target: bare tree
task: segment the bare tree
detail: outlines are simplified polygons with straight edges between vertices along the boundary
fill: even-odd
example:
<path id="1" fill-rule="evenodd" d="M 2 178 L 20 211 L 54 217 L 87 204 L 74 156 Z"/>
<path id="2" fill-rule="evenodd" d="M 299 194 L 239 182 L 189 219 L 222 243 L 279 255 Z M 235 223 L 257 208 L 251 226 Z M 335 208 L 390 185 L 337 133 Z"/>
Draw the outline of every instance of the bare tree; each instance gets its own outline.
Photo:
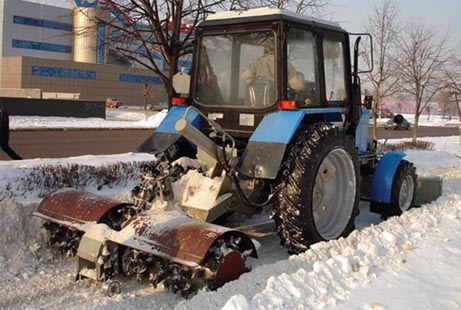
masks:
<path id="1" fill-rule="evenodd" d="M 444 89 L 439 92 L 439 93 L 435 98 L 437 102 L 442 113 L 442 117 L 443 119 L 447 118 L 451 120 L 452 114 L 452 108 L 453 104 L 451 101 L 451 93 L 445 89 Z"/>
<path id="2" fill-rule="evenodd" d="M 413 130 L 413 143 L 416 143 L 419 120 L 420 116 L 434 97 L 444 86 L 443 73 L 448 54 L 446 44 L 448 36 L 446 35 L 439 38 L 430 27 L 420 22 L 408 24 L 403 35 L 399 37 L 398 42 L 400 53 L 396 60 L 399 70 L 400 81 L 399 86 L 401 92 L 412 96 L 415 102 L 415 118 Z"/>
<path id="3" fill-rule="evenodd" d="M 151 70 L 162 82 L 170 100 L 174 95 L 172 84 L 172 77 L 178 70 L 178 64 L 181 58 L 191 52 L 191 39 L 194 34 L 194 30 L 197 24 L 204 19 L 209 12 L 223 4 L 229 0 L 168 0 L 164 1 L 148 0 L 107 0 L 105 5 L 112 13 L 109 18 L 98 18 L 98 24 L 104 24 L 111 34 L 106 36 L 106 45 L 114 53 L 124 60 L 135 66 Z M 144 84 L 150 81 L 138 81 Z"/>
<path id="4" fill-rule="evenodd" d="M 461 106 L 460 102 L 461 98 L 461 57 L 457 57 L 456 55 L 452 55 L 449 60 L 449 64 L 446 68 L 445 74 L 446 80 L 446 86 L 445 93 L 447 93 L 449 101 L 455 105 L 458 113 L 459 131 L 459 142 L 461 146 Z"/>
<path id="5" fill-rule="evenodd" d="M 373 64 L 369 53 L 365 53 L 365 60 L 369 66 L 373 65 L 374 70 L 367 75 L 367 79 L 373 84 L 373 94 L 374 100 L 371 113 L 373 122 L 373 138 L 377 140 L 377 121 L 376 117 L 379 112 L 380 103 L 384 97 L 392 95 L 396 90 L 396 85 L 399 79 L 395 74 L 395 64 L 392 60 L 392 51 L 395 51 L 396 35 L 399 31 L 397 22 L 398 8 L 393 0 L 387 0 L 374 3 L 373 13 L 369 18 L 364 28 L 372 35 L 374 43 L 373 54 Z"/>
<path id="6" fill-rule="evenodd" d="M 105 0 L 106 6 L 112 13 L 111 18 L 98 18 L 97 24 L 104 25 L 111 30 L 110 35 L 106 36 L 107 42 L 104 43 L 124 61 L 128 61 L 133 65 L 150 70 L 160 79 L 169 97 L 169 106 L 175 94 L 172 84 L 172 78 L 178 71 L 179 64 L 188 55 L 192 53 L 192 41 L 196 27 L 208 14 L 219 11 L 233 9 L 244 9 L 263 5 L 268 6 L 293 9 L 299 12 L 303 12 L 310 8 L 314 11 L 323 8 L 330 0 L 278 0 L 268 3 L 262 0 L 165 0 L 161 1 L 153 0 Z M 144 84 L 147 81 L 139 81 Z"/>

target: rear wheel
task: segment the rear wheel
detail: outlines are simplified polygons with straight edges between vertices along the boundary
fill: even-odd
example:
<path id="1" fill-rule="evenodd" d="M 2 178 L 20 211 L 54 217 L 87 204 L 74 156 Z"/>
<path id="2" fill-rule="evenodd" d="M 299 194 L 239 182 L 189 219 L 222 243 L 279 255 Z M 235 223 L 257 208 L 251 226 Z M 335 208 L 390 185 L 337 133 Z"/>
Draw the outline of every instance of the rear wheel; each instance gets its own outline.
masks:
<path id="1" fill-rule="evenodd" d="M 319 124 L 313 128 L 300 133 L 295 140 L 280 174 L 280 190 L 278 196 L 278 203 L 274 213 L 274 219 L 283 244 L 293 253 L 304 251 L 312 244 L 321 241 L 329 240 L 348 235 L 354 228 L 354 220 L 358 213 L 359 191 L 359 167 L 357 155 L 352 139 L 342 131 L 328 124 Z"/>

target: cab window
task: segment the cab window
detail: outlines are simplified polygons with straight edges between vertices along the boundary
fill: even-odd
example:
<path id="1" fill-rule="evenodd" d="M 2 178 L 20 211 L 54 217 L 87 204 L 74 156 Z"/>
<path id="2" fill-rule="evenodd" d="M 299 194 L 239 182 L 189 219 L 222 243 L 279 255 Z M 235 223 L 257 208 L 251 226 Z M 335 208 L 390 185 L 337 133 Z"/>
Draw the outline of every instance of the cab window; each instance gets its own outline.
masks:
<path id="1" fill-rule="evenodd" d="M 347 100 L 347 96 L 345 78 L 345 66 L 343 48 L 343 42 L 329 38 L 325 38 L 323 41 L 323 45 L 325 89 L 326 101 L 329 103 L 342 102 Z"/>
<path id="2" fill-rule="evenodd" d="M 287 99 L 296 101 L 298 107 L 306 107 L 319 106 L 320 102 L 318 78 L 316 38 L 313 33 L 302 29 L 292 28 L 288 31 L 287 40 L 287 48 L 286 79 Z"/>

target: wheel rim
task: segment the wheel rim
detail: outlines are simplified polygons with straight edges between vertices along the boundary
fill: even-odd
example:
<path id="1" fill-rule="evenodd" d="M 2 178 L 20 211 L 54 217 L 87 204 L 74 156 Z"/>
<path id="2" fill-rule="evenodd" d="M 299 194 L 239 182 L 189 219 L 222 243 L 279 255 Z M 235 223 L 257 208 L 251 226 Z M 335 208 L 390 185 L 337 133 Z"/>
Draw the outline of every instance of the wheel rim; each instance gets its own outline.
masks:
<path id="1" fill-rule="evenodd" d="M 410 207 L 413 199 L 414 191 L 414 180 L 412 176 L 411 175 L 407 175 L 403 178 L 399 193 L 399 206 L 402 211 L 407 211 Z"/>
<path id="2" fill-rule="evenodd" d="M 317 172 L 313 192 L 313 216 L 317 231 L 323 239 L 328 240 L 337 238 L 342 234 L 350 219 L 355 202 L 357 180 L 353 162 L 351 156 L 343 149 L 334 149 L 325 156 Z"/>

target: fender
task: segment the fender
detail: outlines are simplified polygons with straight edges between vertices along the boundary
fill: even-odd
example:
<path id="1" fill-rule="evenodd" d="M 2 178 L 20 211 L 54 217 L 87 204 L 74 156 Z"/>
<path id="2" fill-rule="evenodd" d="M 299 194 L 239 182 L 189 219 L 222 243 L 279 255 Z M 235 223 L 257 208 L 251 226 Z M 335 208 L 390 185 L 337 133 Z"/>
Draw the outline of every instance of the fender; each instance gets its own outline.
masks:
<path id="1" fill-rule="evenodd" d="M 183 116 L 188 106 L 173 106 L 153 134 L 138 147 L 138 152 L 145 152 L 150 153 L 157 154 L 164 151 L 169 147 L 180 139 L 181 135 L 176 131 L 175 126 L 176 122 Z M 187 117 L 188 122 L 192 124 L 194 127 L 199 128 L 200 121 L 199 120 L 199 116 L 197 112 L 191 109 Z"/>
<path id="2" fill-rule="evenodd" d="M 402 159 L 407 154 L 400 152 L 389 152 L 384 155 L 378 163 L 372 177 L 371 182 L 371 190 L 370 199 L 371 203 L 386 204 L 390 204 L 391 202 L 392 187 L 395 174 L 400 163 Z"/>
<path id="3" fill-rule="evenodd" d="M 242 158 L 240 169 L 244 174 L 255 178 L 270 179 L 275 179 L 285 154 L 286 149 L 302 122 L 306 115 L 314 115 L 320 119 L 315 121 L 334 122 L 342 122 L 343 108 L 319 108 L 317 109 L 312 109 L 296 110 L 292 111 L 284 110 L 271 113 L 265 116 L 256 129 L 250 139 Z"/>

